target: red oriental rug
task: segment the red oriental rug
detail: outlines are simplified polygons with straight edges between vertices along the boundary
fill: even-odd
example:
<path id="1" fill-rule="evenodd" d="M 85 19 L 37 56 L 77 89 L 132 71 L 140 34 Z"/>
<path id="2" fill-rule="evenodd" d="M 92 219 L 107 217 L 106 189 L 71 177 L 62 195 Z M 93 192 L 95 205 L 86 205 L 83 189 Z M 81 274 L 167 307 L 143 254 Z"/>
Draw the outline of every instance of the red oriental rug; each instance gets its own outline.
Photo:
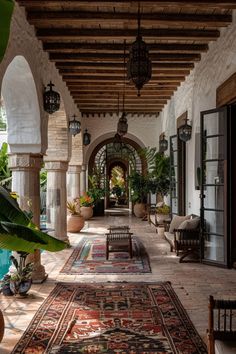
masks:
<path id="1" fill-rule="evenodd" d="M 44 354 L 86 353 L 96 354 L 100 353 L 115 354 L 207 354 L 205 345 L 197 333 L 183 307 L 177 297 L 170 284 L 171 283 L 117 283 L 95 284 L 79 284 L 59 283 L 54 289 L 37 312 L 25 333 L 11 354 L 27 354 L 31 353 Z"/>
<path id="2" fill-rule="evenodd" d="M 103 274 L 107 273 L 111 274 L 136 273 L 150 273 L 151 271 L 148 256 L 142 243 L 135 237 L 132 238 L 133 246 L 133 258 L 129 259 L 129 253 L 124 251 L 115 253 L 109 253 L 109 260 L 106 260 L 106 239 L 103 235 L 95 238 L 90 237 L 84 238 L 78 246 L 74 250 L 66 263 L 60 273 L 71 274 Z"/>

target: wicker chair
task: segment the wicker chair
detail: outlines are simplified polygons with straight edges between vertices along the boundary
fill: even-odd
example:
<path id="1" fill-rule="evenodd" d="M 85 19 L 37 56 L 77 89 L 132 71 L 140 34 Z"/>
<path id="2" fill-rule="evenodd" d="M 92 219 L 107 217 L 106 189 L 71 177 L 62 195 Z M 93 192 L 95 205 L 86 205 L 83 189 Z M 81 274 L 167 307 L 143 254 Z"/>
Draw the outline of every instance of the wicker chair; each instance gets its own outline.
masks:
<path id="1" fill-rule="evenodd" d="M 207 333 L 208 341 L 208 354 L 236 354 L 236 300 L 216 300 L 210 295 L 208 309 L 209 307 L 209 321 Z"/>

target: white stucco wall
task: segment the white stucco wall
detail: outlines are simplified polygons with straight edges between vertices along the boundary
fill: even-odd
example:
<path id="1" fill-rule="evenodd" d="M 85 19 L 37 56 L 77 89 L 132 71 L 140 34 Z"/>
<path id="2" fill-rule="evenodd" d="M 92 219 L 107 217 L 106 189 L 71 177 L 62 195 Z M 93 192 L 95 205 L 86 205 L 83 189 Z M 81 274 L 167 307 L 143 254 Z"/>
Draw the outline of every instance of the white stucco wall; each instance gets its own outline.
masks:
<path id="1" fill-rule="evenodd" d="M 188 111 L 188 116 L 193 128 L 192 137 L 190 141 L 186 143 L 187 167 L 187 171 L 186 175 L 187 181 L 187 204 L 186 202 L 187 213 L 192 213 L 199 214 L 200 202 L 199 195 L 199 191 L 195 189 L 194 183 L 195 179 L 195 133 L 200 132 L 200 112 L 206 110 L 212 109 L 216 107 L 216 91 L 217 87 L 230 77 L 236 70 L 236 14 L 234 11 L 233 18 L 233 22 L 229 27 L 222 30 L 220 38 L 215 42 L 210 43 L 209 50 L 207 53 L 203 54 L 200 62 L 196 64 L 195 68 L 182 85 L 179 88 L 165 107 L 161 115 L 162 130 L 168 132 L 168 136 L 176 134 L 176 120 L 183 112 Z"/>
<path id="2" fill-rule="evenodd" d="M 161 118 L 157 115 L 148 115 L 140 116 L 127 114 L 128 128 L 128 132 L 127 137 L 137 142 L 142 147 L 146 146 L 157 147 L 159 143 L 159 132 L 161 128 Z M 91 151 L 91 147 L 94 142 L 99 143 L 99 137 L 103 137 L 101 141 L 108 138 L 113 137 L 116 133 L 117 129 L 118 115 L 116 114 L 111 115 L 107 113 L 105 116 L 100 114 L 101 115 L 91 115 L 84 118 L 83 123 L 85 129 L 86 127 L 91 135 L 91 145 L 87 147 L 84 147 L 85 157 L 85 161 L 88 161 Z M 120 113 L 119 117 L 122 115 Z"/>
<path id="3" fill-rule="evenodd" d="M 39 103 L 41 132 L 41 144 L 40 151 L 37 152 L 45 153 L 47 146 L 47 130 L 48 114 L 43 109 L 43 97 L 44 87 L 48 84 L 50 80 L 55 84 L 55 88 L 60 94 L 65 104 L 65 110 L 67 118 L 75 114 L 80 117 L 80 113 L 71 96 L 65 83 L 60 76 L 54 64 L 49 61 L 47 53 L 43 51 L 41 42 L 36 37 L 34 27 L 27 22 L 24 8 L 15 3 L 15 7 L 12 19 L 10 36 L 8 46 L 4 57 L 0 65 L 0 91 L 2 88 L 2 83 L 4 75 L 9 65 L 16 56 L 23 56 L 29 65 L 34 79 Z M 25 93 L 23 87 L 20 92 L 23 98 Z M 7 120 L 12 119 L 8 115 Z M 52 114 L 50 118 L 54 118 Z M 21 117 L 23 121 L 25 117 Z"/>

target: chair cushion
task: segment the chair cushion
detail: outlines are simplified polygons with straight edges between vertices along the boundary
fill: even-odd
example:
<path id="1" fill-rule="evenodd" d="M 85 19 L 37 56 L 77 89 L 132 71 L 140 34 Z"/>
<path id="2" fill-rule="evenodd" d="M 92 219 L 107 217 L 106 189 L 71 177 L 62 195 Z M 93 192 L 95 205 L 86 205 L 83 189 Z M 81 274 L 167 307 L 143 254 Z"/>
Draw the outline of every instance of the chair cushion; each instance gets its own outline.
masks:
<path id="1" fill-rule="evenodd" d="M 179 226 L 178 229 L 186 230 L 190 230 L 197 229 L 200 223 L 200 217 L 195 217 L 195 218 L 188 220 L 183 221 Z"/>
<path id="2" fill-rule="evenodd" d="M 235 354 L 236 352 L 236 341 L 225 341 L 215 340 L 215 354 Z"/>
<path id="3" fill-rule="evenodd" d="M 180 224 L 184 221 L 190 219 L 191 215 L 181 216 L 175 215 L 172 220 L 170 224 L 169 232 L 174 232 L 175 229 L 178 229 Z"/>
<path id="4" fill-rule="evenodd" d="M 166 232 L 164 232 L 164 235 L 167 241 L 173 245 L 174 245 L 174 233 Z"/>

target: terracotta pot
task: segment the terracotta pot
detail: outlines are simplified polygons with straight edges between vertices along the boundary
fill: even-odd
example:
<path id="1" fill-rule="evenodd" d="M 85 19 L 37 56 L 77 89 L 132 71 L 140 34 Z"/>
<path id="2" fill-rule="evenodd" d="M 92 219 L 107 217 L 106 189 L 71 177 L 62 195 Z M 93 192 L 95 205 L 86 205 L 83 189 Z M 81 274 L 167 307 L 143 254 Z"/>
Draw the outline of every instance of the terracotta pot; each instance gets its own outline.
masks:
<path id="1" fill-rule="evenodd" d="M 84 226 L 84 217 L 80 215 L 71 215 L 67 216 L 67 231 L 72 233 L 75 232 L 75 233 L 80 231 Z"/>
<path id="2" fill-rule="evenodd" d="M 0 312 L 0 341 L 1 343 L 4 333 L 4 326 L 5 326 L 4 322 L 4 318 L 1 309 Z"/>
<path id="3" fill-rule="evenodd" d="M 84 218 L 86 220 L 90 219 L 93 215 L 93 207 L 89 206 L 81 206 L 80 208 L 80 212 L 81 214 Z"/>
<path id="4" fill-rule="evenodd" d="M 145 216 L 146 214 L 146 205 L 143 203 L 136 203 L 134 206 L 133 212 L 134 210 L 134 215 L 139 218 L 141 218 Z"/>

